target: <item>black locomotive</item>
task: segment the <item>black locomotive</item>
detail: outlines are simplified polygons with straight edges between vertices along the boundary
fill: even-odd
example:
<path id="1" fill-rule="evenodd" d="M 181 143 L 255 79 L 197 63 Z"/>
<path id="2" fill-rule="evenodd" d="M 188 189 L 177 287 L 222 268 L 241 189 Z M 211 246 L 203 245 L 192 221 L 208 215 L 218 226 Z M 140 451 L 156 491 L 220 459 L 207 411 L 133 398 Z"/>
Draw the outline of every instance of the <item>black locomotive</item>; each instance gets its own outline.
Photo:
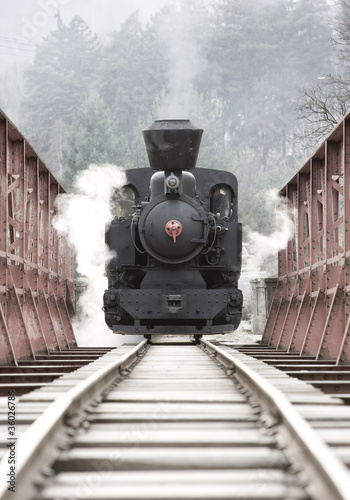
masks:
<path id="1" fill-rule="evenodd" d="M 156 334 L 187 334 L 198 335 L 229 332 L 237 328 L 240 322 L 243 298 L 242 293 L 237 287 L 241 266 L 242 232 L 241 224 L 237 222 L 237 180 L 233 174 L 220 170 L 195 168 L 203 130 L 196 127 L 188 120 L 158 120 L 143 132 L 151 169 L 145 168 L 126 170 L 127 181 L 120 204 L 122 214 L 115 218 L 106 232 L 106 243 L 115 255 L 107 266 L 108 288 L 104 295 L 105 321 L 114 333 L 151 335 Z"/>

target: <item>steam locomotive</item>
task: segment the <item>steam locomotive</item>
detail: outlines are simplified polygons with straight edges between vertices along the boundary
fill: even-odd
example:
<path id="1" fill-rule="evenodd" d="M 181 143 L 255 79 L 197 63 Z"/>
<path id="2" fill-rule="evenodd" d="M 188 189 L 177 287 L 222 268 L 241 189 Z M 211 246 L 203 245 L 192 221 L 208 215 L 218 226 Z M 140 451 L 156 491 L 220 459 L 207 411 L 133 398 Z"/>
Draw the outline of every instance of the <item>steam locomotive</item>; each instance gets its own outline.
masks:
<path id="1" fill-rule="evenodd" d="M 203 130 L 196 127 L 188 120 L 156 120 L 152 125 L 143 131 L 143 135 L 151 168 L 130 169 L 126 171 L 127 181 L 120 204 L 120 213 L 112 222 L 106 233 L 106 243 L 115 255 L 105 268 L 109 286 L 104 295 L 105 322 L 114 333 L 151 335 L 158 334 L 184 334 L 199 337 L 204 334 L 213 334 L 229 332 L 237 328 L 240 323 L 243 297 L 237 286 L 241 268 L 242 228 L 237 219 L 237 199 L 238 187 L 236 177 L 230 172 L 212 169 L 195 168 Z"/>

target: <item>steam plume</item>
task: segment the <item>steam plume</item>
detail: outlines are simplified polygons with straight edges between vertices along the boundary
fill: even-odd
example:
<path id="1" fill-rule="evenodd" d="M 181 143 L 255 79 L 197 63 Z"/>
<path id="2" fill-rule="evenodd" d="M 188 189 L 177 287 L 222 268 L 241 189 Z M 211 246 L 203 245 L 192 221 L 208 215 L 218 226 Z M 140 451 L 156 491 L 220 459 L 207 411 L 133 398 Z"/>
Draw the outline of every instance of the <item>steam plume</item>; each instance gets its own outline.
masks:
<path id="1" fill-rule="evenodd" d="M 104 276 L 106 260 L 111 257 L 105 244 L 105 226 L 110 223 L 114 216 L 111 201 L 113 194 L 125 184 L 125 175 L 121 169 L 113 165 L 106 164 L 102 165 L 92 165 L 86 170 L 80 172 L 76 178 L 74 194 L 64 194 L 58 197 L 57 204 L 57 215 L 53 222 L 54 226 L 61 234 L 65 235 L 75 251 L 76 259 L 76 270 L 86 283 L 88 287 L 79 300 L 79 308 L 82 312 L 73 325 L 79 346 L 87 345 L 110 346 L 123 344 L 127 337 L 114 336 L 105 324 L 102 303 L 103 292 L 107 287 L 107 281 Z"/>
<path id="2" fill-rule="evenodd" d="M 192 17 L 192 22 L 189 24 L 189 12 L 192 12 L 194 7 L 190 0 L 184 12 L 185 7 L 178 0 L 168 5 L 167 15 L 158 26 L 158 35 L 164 47 L 164 51 L 167 55 L 168 64 L 167 87 L 167 95 L 163 97 L 163 101 L 159 106 L 156 112 L 157 118 L 186 118 L 192 115 L 194 111 L 193 98 L 196 79 L 202 70 L 205 63 L 198 40 L 198 23 Z"/>
<path id="3" fill-rule="evenodd" d="M 287 205 L 285 199 L 279 196 L 278 190 L 273 188 L 266 191 L 263 197 L 266 201 L 269 212 L 273 211 L 275 220 L 275 230 L 268 236 L 253 231 L 248 234 L 249 245 L 251 253 L 254 254 L 254 262 L 256 266 L 260 267 L 269 256 L 276 256 L 278 251 L 286 248 L 288 242 L 292 237 L 294 233 L 294 224 L 292 208 Z"/>

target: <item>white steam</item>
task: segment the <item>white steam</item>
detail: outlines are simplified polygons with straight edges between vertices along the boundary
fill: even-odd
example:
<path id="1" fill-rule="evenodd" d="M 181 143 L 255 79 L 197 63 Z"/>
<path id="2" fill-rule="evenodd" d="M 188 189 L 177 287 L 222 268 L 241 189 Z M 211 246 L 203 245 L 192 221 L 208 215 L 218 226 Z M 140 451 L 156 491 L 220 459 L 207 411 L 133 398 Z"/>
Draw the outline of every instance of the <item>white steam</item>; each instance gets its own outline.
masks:
<path id="1" fill-rule="evenodd" d="M 271 234 L 267 236 L 254 231 L 248 233 L 248 237 L 250 253 L 254 255 L 254 263 L 257 267 L 261 267 L 269 256 L 277 257 L 277 252 L 287 247 L 287 243 L 292 237 L 294 233 L 294 222 L 293 211 L 291 207 L 287 205 L 285 198 L 279 196 L 277 189 L 273 188 L 266 191 L 262 198 L 266 200 L 266 204 L 269 212 L 273 212 L 274 216 L 275 228 Z"/>
<path id="2" fill-rule="evenodd" d="M 179 119 L 188 118 L 193 112 L 193 98 L 196 78 L 205 64 L 204 60 L 193 23 L 189 23 L 188 12 L 185 16 L 178 2 L 174 1 L 172 5 L 169 5 L 168 14 L 168 18 L 158 26 L 158 34 L 162 42 L 168 60 L 167 89 L 167 95 L 163 96 L 163 100 L 156 111 L 157 118 L 164 119 L 168 118 L 175 119 Z"/>
<path id="3" fill-rule="evenodd" d="M 86 170 L 80 172 L 75 180 L 74 193 L 59 195 L 57 202 L 57 215 L 52 223 L 58 232 L 66 236 L 75 253 L 77 271 L 87 286 L 86 290 L 79 299 L 79 308 L 81 312 L 78 319 L 74 321 L 73 326 L 79 346 L 111 346 L 120 345 L 125 341 L 125 337 L 115 335 L 109 330 L 104 321 L 104 314 L 102 310 L 102 299 L 104 291 L 107 287 L 107 281 L 104 275 L 106 262 L 111 256 L 105 244 L 105 229 L 114 217 L 111 202 L 112 195 L 125 184 L 125 174 L 120 168 L 109 164 L 103 165 L 92 165 Z"/>

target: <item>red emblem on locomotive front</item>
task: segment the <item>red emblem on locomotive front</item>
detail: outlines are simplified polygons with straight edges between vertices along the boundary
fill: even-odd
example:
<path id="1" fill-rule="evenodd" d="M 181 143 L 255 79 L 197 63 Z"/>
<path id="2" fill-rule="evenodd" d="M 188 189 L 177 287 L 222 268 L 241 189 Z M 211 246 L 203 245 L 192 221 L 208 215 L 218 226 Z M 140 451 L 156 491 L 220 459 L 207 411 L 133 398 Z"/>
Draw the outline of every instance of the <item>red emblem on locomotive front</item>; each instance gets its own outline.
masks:
<path id="1" fill-rule="evenodd" d="M 182 225 L 179 221 L 175 220 L 172 220 L 168 222 L 165 227 L 165 230 L 168 235 L 173 238 L 174 243 L 176 243 L 176 239 L 182 232 Z"/>

